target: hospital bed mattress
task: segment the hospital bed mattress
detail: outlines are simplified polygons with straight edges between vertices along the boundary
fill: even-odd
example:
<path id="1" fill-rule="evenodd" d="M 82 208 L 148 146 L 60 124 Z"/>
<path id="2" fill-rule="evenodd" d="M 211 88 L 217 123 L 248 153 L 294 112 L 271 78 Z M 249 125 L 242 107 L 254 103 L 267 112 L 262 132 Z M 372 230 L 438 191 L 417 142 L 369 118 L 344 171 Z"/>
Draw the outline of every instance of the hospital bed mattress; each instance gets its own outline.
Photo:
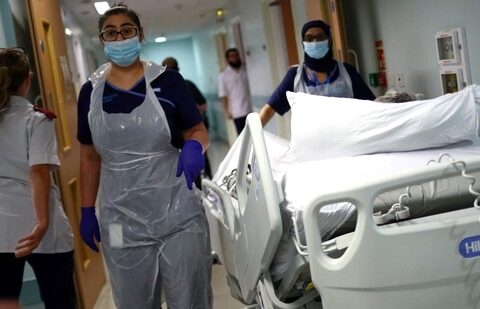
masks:
<path id="1" fill-rule="evenodd" d="M 288 141 L 264 131 L 265 142 L 272 168 L 273 176 L 283 197 L 281 201 L 283 232 L 277 251 L 271 266 L 272 279 L 276 281 L 282 277 L 292 259 L 298 253 L 290 238 L 293 236 L 292 215 L 296 220 L 301 238 L 303 230 L 302 219 L 303 207 L 309 203 L 311 198 L 318 196 L 320 192 L 329 192 L 335 189 L 340 184 L 347 182 L 357 183 L 368 178 L 376 179 L 385 175 L 402 173 L 425 165 L 430 161 L 438 159 L 443 153 L 447 153 L 456 160 L 461 160 L 477 156 L 480 152 L 480 145 L 469 142 L 465 142 L 440 148 L 406 152 L 385 153 L 328 159 L 296 163 L 287 156 Z M 474 199 L 468 192 L 468 180 L 457 177 L 409 188 L 412 197 L 406 200 L 410 209 L 410 218 L 418 217 L 470 206 Z M 320 221 L 325 223 L 321 228 L 322 238 L 327 239 L 341 227 L 346 231 L 353 229 L 355 222 L 355 206 L 348 202 L 341 202 L 323 207 L 320 212 Z M 240 154 L 241 138 L 238 138 L 221 164 L 213 179 L 218 185 L 222 185 L 222 180 L 236 168 Z M 406 188 L 383 193 L 375 199 L 375 211 L 387 211 L 392 205 L 398 201 L 400 195 L 406 193 Z"/>

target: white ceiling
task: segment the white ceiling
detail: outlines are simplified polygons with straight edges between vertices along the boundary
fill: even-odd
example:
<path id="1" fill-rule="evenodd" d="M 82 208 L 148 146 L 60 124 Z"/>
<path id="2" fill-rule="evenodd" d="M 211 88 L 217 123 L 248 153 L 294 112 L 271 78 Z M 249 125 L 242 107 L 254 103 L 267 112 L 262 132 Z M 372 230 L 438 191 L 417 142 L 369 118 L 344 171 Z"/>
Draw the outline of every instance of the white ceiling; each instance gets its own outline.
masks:
<path id="1" fill-rule="evenodd" d="M 221 8 L 225 8 L 231 0 L 127 0 L 123 2 L 139 14 L 140 20 L 144 29 L 147 40 L 153 41 L 155 37 L 164 35 L 171 39 L 191 36 L 194 31 L 204 28 L 209 24 L 214 23 L 216 19 L 215 14 L 216 9 Z M 98 33 L 97 27 L 98 15 L 94 7 L 95 0 L 61 0 L 61 2 L 87 32 L 89 36 L 95 37 Z M 107 1 L 112 5 L 116 1 Z"/>

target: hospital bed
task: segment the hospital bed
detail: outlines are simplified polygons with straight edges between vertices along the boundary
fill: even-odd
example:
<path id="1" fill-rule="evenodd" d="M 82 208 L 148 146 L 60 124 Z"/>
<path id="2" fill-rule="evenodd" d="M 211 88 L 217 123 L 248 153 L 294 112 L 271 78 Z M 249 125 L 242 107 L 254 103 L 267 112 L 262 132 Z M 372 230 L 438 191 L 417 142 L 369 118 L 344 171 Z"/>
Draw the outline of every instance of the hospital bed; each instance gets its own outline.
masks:
<path id="1" fill-rule="evenodd" d="M 385 167 L 397 161 L 394 153 L 298 163 L 285 162 L 266 151 L 282 149 L 286 145 L 263 132 L 257 114 L 250 114 L 247 120 L 247 128 L 237 142 L 238 160 L 233 159 L 237 171 L 224 183 L 220 182 L 232 166 L 220 166 L 220 178 L 203 181 L 203 200 L 208 210 L 211 230 L 219 239 L 212 244 L 225 268 L 232 295 L 246 304 L 257 304 L 265 308 L 473 308 L 477 305 L 480 288 L 475 285 L 480 275 L 480 266 L 476 264 L 475 253 L 480 249 L 480 212 L 472 206 L 479 201 L 473 193 L 479 192 L 478 185 L 470 186 L 472 180 L 468 174 L 480 179 L 479 145 L 456 145 L 440 149 L 404 154 L 404 162 L 409 162 L 420 153 L 417 167 L 390 171 L 385 176 Z M 334 177 L 306 179 L 308 174 L 325 173 L 334 168 L 338 165 L 337 175 L 349 177 Z M 376 162 L 379 171 L 361 174 L 369 168 L 367 162 Z M 274 263 L 283 260 L 281 275 L 271 276 L 279 266 Z M 440 162 L 426 165 L 429 159 L 440 158 Z M 288 253 L 283 257 L 279 257 L 282 246 Z M 354 174 L 351 169 L 356 166 L 361 168 Z M 379 209 L 383 214 L 373 216 Z M 439 155 L 445 151 L 451 156 Z M 469 173 L 462 176 L 463 169 Z M 457 157 L 463 161 L 453 161 Z"/>

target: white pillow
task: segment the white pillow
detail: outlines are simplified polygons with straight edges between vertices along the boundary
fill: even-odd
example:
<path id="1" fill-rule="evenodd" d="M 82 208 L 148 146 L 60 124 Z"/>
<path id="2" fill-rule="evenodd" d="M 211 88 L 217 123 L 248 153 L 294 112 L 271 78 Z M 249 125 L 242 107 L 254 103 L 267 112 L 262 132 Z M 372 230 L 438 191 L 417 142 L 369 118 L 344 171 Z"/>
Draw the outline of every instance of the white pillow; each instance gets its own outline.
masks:
<path id="1" fill-rule="evenodd" d="M 449 94 L 433 99 L 395 104 L 353 99 L 318 96 L 301 93 L 287 92 L 287 97 L 291 106 L 292 115 L 291 120 L 291 142 L 288 154 L 296 161 L 314 160 L 342 156 L 348 156 L 381 152 L 406 151 L 436 147 L 466 140 L 473 140 L 477 138 L 478 115 L 475 110 L 475 99 L 480 103 L 480 96 L 475 97 L 475 92 L 480 93 L 480 87 L 475 85 L 453 94 Z"/>

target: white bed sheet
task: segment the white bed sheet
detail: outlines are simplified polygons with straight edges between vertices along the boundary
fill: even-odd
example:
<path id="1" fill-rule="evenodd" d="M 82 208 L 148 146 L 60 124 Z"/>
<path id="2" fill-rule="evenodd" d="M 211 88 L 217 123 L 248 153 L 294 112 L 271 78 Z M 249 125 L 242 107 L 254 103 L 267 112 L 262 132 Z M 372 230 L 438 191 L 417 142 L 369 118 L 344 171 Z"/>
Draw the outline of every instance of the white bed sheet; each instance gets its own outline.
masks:
<path id="1" fill-rule="evenodd" d="M 284 199 L 281 204 L 284 231 L 270 270 L 274 282 L 282 277 L 297 252 L 291 240 L 293 230 L 290 223 L 292 213 L 296 216 L 300 231 L 303 232 L 303 227 L 301 223 L 303 208 L 311 197 L 319 195 L 319 191 L 329 192 L 335 189 L 340 183 L 351 182 L 362 182 L 369 178 L 378 179 L 390 174 L 398 173 L 424 166 L 431 160 L 437 160 L 442 153 L 449 153 L 454 159 L 461 160 L 480 155 L 480 142 L 464 142 L 440 148 L 405 152 L 389 153 L 383 153 L 350 157 L 343 157 L 298 163 L 292 162 L 292 158 L 286 155 L 289 145 L 288 141 L 268 132 L 264 131 L 265 142 L 270 160 L 274 180 L 281 186 Z M 351 203 L 343 202 L 323 207 L 320 212 L 320 222 L 326 222 L 321 228 L 322 236 L 326 239 L 355 212 L 355 207 Z M 212 180 L 221 186 L 223 178 L 228 175 L 237 167 L 243 135 L 240 135 L 220 165 Z"/>

